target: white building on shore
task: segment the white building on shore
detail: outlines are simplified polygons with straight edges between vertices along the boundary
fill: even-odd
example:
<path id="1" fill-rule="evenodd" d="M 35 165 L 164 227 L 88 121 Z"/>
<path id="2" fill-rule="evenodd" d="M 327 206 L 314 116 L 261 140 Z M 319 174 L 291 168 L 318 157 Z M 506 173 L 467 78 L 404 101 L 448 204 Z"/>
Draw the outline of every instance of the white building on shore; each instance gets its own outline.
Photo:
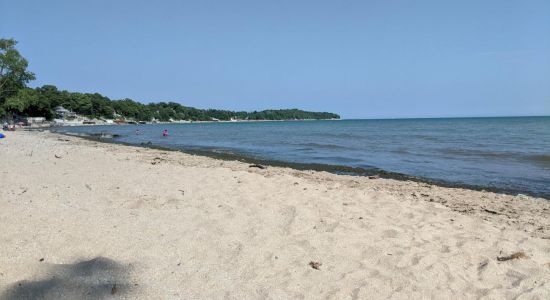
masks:
<path id="1" fill-rule="evenodd" d="M 76 117 L 76 114 L 73 112 L 67 109 L 62 106 L 59 106 L 54 109 L 57 117 L 63 119 L 70 119 Z"/>

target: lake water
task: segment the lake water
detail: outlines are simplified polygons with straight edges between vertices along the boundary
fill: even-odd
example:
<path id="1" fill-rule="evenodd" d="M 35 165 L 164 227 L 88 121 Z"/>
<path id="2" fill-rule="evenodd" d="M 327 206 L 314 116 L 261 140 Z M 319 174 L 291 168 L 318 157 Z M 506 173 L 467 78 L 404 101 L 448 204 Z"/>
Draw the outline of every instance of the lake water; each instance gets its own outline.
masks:
<path id="1" fill-rule="evenodd" d="M 137 144 L 151 142 L 155 145 L 188 150 L 197 149 L 216 152 L 230 152 L 259 159 L 358 167 L 368 170 L 377 169 L 453 184 L 461 184 L 500 189 L 511 192 L 532 194 L 550 198 L 550 117 L 511 117 L 504 118 L 397 119 L 383 120 L 299 121 L 265 122 L 212 123 L 107 126 L 63 127 L 57 131 L 92 134 L 103 132 L 120 135 L 115 141 Z M 162 137 L 162 129 L 168 129 L 169 137 Z M 136 129 L 140 129 L 140 135 L 135 134 Z"/>

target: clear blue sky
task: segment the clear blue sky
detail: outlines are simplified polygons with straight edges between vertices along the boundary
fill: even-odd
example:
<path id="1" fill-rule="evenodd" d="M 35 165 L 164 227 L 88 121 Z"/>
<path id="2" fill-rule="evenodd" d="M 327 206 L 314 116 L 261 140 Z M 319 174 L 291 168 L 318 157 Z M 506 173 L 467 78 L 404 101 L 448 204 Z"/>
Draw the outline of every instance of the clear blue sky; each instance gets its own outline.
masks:
<path id="1" fill-rule="evenodd" d="M 550 0 L 503 1 L 499 0 L 475 1 L 298 1 L 207 1 L 52 1 L 0 0 L 0 36 L 16 38 L 21 53 L 30 61 L 30 69 L 38 75 L 32 86 L 53 84 L 62 89 L 84 92 L 99 92 L 113 99 L 128 97 L 142 102 L 171 101 L 202 108 L 220 108 L 236 110 L 257 110 L 269 108 L 294 108 L 336 112 L 348 118 L 528 115 L 550 115 Z"/>

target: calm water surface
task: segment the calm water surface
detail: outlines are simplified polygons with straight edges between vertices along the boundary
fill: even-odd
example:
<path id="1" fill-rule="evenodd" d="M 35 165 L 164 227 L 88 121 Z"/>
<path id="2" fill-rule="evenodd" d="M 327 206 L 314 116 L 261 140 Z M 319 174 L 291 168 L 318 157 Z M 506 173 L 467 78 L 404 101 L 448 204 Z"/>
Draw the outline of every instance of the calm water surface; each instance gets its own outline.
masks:
<path id="1" fill-rule="evenodd" d="M 550 117 L 520 117 L 516 118 L 470 118 L 318 121 L 253 122 L 243 123 L 207 123 L 111 126 L 63 127 L 57 131 L 91 134 L 105 132 L 121 135 L 114 140 L 130 143 L 151 142 L 156 145 L 189 150 L 196 149 L 215 151 L 226 151 L 262 159 L 359 167 L 368 169 L 375 168 L 444 182 L 496 188 L 550 197 Z M 162 129 L 168 129 L 170 137 L 161 137 Z M 135 135 L 135 129 L 140 129 L 141 135 Z"/>

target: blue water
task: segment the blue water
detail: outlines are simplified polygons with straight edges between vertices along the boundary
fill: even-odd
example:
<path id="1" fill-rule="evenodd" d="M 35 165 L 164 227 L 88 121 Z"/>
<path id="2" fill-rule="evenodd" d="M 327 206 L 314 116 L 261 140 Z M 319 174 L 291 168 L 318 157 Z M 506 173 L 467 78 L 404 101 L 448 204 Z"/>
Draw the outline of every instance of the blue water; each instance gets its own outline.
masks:
<path id="1" fill-rule="evenodd" d="M 507 118 L 398 119 L 384 120 L 300 121 L 231 123 L 208 123 L 72 127 L 62 127 L 59 131 L 83 133 L 93 133 L 106 132 L 119 135 L 117 141 L 137 144 L 150 141 L 156 145 L 185 149 L 196 149 L 231 152 L 263 159 L 305 163 L 315 163 L 379 169 L 450 183 L 471 185 L 516 191 L 522 193 L 550 196 L 550 117 L 515 117 Z M 167 128 L 171 136 L 162 138 L 161 131 Z M 135 129 L 140 129 L 141 135 L 135 135 Z"/>

